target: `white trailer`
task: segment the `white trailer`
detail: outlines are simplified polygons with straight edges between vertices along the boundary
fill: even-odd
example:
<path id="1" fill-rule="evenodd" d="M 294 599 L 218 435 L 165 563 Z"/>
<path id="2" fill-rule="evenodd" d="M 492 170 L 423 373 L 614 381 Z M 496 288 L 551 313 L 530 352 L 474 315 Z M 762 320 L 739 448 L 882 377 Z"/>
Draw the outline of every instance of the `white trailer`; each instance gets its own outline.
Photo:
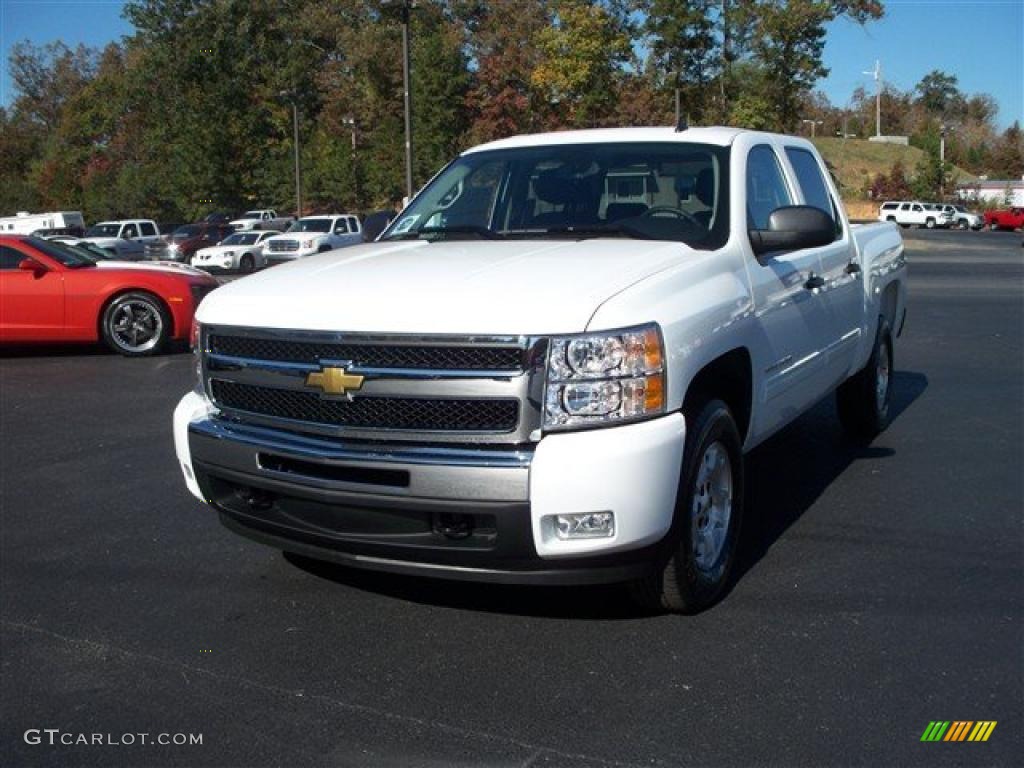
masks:
<path id="1" fill-rule="evenodd" d="M 0 218 L 0 233 L 7 234 L 31 234 L 39 230 L 44 230 L 74 228 L 84 228 L 84 220 L 80 211 L 59 211 L 55 212 L 34 214 L 27 212 L 18 212 L 15 216 Z"/>

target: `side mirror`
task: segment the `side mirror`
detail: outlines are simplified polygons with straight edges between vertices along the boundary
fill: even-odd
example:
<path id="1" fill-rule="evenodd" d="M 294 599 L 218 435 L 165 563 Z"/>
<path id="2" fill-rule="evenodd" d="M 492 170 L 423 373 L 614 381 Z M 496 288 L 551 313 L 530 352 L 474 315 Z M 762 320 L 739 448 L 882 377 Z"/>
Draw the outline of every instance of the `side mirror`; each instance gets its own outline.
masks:
<path id="1" fill-rule="evenodd" d="M 38 278 L 48 271 L 47 267 L 41 263 L 31 258 L 25 258 L 17 264 L 19 270 L 32 272 Z"/>
<path id="2" fill-rule="evenodd" d="M 764 253 L 776 251 L 788 251 L 822 246 L 834 242 L 836 234 L 835 222 L 830 216 L 818 208 L 811 206 L 786 206 L 775 209 L 769 217 L 767 230 L 749 230 L 750 241 L 755 254 L 759 255 Z"/>

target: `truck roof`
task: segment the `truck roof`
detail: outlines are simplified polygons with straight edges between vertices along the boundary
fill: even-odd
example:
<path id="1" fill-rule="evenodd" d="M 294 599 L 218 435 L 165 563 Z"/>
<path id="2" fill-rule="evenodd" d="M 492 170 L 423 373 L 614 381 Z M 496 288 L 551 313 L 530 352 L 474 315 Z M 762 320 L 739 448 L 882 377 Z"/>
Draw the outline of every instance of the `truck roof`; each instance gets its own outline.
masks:
<path id="1" fill-rule="evenodd" d="M 612 128 L 565 131 L 519 135 L 491 142 L 471 148 L 466 153 L 488 150 L 539 146 L 602 143 L 635 142 L 688 142 L 728 146 L 744 129 L 729 127 L 695 127 L 682 131 L 677 131 L 672 127 L 653 127 Z"/>

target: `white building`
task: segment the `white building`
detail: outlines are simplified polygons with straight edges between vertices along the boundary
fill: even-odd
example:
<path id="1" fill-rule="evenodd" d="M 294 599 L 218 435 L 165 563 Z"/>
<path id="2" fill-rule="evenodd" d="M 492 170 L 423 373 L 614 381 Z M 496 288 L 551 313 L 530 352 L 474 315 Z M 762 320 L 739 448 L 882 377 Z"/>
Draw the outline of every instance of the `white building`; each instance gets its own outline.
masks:
<path id="1" fill-rule="evenodd" d="M 986 201 L 1013 207 L 1024 207 L 1024 179 L 1014 180 L 990 180 L 986 179 L 963 183 L 957 185 L 957 195 L 959 199 L 968 202 Z"/>

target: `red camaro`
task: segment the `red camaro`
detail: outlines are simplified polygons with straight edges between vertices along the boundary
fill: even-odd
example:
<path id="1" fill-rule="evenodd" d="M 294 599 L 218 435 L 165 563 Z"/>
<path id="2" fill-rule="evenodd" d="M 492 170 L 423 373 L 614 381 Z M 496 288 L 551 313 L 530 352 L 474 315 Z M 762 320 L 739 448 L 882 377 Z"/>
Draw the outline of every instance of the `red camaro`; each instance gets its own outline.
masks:
<path id="1" fill-rule="evenodd" d="M 218 286 L 217 281 L 209 274 L 179 265 L 163 266 L 152 264 L 93 260 L 81 250 L 36 237 L 0 236 L 0 343 L 59 342 L 93 342 L 101 339 L 115 351 L 128 356 L 156 354 L 170 339 L 189 339 L 194 311 L 203 297 Z"/>

